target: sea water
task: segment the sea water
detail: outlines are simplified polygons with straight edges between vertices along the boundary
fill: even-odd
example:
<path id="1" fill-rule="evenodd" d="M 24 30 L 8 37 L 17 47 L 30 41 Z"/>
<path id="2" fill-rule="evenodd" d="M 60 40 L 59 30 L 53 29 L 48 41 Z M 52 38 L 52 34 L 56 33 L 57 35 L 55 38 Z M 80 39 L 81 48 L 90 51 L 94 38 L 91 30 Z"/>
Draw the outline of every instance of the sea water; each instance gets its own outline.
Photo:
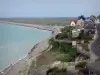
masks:
<path id="1" fill-rule="evenodd" d="M 45 39 L 51 36 L 51 32 L 50 31 L 35 29 L 35 28 L 20 26 L 12 24 L 14 25 L 11 24 L 1 23 L 0 24 L 0 70 L 4 69 L 5 68 L 12 63 L 13 63 L 19 59 L 25 56 L 31 49 L 35 44 L 43 40 L 44 39 Z"/>

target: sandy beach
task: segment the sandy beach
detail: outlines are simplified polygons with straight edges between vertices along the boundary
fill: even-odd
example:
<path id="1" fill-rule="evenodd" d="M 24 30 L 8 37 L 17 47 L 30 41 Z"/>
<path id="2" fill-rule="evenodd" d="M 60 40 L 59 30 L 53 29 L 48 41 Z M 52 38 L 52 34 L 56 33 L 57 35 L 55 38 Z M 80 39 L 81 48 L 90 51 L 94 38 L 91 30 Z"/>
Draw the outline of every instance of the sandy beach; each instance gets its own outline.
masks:
<path id="1" fill-rule="evenodd" d="M 48 38 L 44 40 L 35 45 L 29 52 L 27 55 L 28 56 L 24 56 L 26 57 L 19 60 L 17 60 L 19 61 L 15 63 L 11 63 L 13 64 L 11 65 L 7 68 L 1 71 L 0 74 L 1 75 L 27 75 L 28 70 L 30 67 L 32 60 L 35 60 L 37 56 L 41 55 L 41 54 L 44 50 L 48 49 L 49 45 L 48 40 L 49 42 L 49 38 Z M 39 29 L 44 30 L 52 31 L 52 36 L 51 37 L 56 35 L 61 31 L 59 30 L 63 27 L 61 26 L 48 26 L 40 25 L 30 24 L 20 23 L 8 22 L 4 21 L 0 21 L 0 23 L 6 23 L 14 25 L 24 26 L 27 27 L 31 27 Z"/>

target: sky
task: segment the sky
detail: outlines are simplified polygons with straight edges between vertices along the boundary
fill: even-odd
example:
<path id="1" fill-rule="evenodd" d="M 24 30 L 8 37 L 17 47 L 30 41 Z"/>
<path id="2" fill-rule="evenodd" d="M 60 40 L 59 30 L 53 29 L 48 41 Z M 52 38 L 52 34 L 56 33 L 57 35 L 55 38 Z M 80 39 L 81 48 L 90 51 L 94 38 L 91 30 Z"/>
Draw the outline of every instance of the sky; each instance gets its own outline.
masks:
<path id="1" fill-rule="evenodd" d="M 80 15 L 88 16 L 93 15 L 99 15 L 100 13 L 100 0 L 0 0 L 0 17 L 3 18 L 1 17 L 5 18 L 20 17 L 76 17 Z"/>

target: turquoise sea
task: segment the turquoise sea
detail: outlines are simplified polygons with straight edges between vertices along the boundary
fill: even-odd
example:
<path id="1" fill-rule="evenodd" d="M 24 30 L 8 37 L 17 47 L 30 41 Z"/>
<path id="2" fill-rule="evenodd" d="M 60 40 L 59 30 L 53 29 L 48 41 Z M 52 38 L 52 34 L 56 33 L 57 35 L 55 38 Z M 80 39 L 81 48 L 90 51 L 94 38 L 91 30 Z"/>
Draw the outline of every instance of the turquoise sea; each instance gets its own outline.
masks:
<path id="1" fill-rule="evenodd" d="M 0 70 L 4 69 L 5 68 L 10 64 L 13 63 L 19 59 L 25 56 L 35 44 L 51 36 L 51 32 L 49 31 L 36 29 L 34 28 L 21 26 L 13 25 L 4 23 L 0 23 Z"/>

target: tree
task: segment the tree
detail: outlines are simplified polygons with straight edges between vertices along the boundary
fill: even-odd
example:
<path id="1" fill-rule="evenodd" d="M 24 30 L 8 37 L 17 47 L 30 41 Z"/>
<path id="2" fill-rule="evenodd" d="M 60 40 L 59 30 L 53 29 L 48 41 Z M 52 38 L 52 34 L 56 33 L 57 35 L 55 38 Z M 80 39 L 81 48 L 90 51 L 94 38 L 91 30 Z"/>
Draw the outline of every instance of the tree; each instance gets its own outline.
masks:
<path id="1" fill-rule="evenodd" d="M 84 62 L 80 62 L 75 65 L 76 68 L 85 68 L 85 67 L 87 63 L 88 62 L 82 61 Z"/>
<path id="2" fill-rule="evenodd" d="M 82 40 L 84 37 L 84 30 L 80 30 L 82 31 L 80 32 L 78 37 L 77 38 L 77 39 Z"/>
<path id="3" fill-rule="evenodd" d="M 64 38 L 68 37 L 68 39 L 72 39 L 72 30 L 76 27 L 70 26 L 65 26 L 65 27 L 61 29 L 61 33 L 62 31 L 61 35 L 62 34 L 67 37 Z"/>
<path id="4" fill-rule="evenodd" d="M 81 19 L 85 21 L 85 19 L 84 15 L 82 15 L 78 17 L 78 21 L 79 20 Z"/>
<path id="5" fill-rule="evenodd" d="M 59 47 L 59 43 L 55 41 L 54 42 L 54 38 L 52 38 L 49 40 L 49 44 L 52 45 L 52 46 L 51 50 L 55 49 Z"/>
<path id="6" fill-rule="evenodd" d="M 60 33 L 58 34 L 57 34 L 55 38 L 57 39 L 61 39 L 68 38 L 67 33 Z"/>

